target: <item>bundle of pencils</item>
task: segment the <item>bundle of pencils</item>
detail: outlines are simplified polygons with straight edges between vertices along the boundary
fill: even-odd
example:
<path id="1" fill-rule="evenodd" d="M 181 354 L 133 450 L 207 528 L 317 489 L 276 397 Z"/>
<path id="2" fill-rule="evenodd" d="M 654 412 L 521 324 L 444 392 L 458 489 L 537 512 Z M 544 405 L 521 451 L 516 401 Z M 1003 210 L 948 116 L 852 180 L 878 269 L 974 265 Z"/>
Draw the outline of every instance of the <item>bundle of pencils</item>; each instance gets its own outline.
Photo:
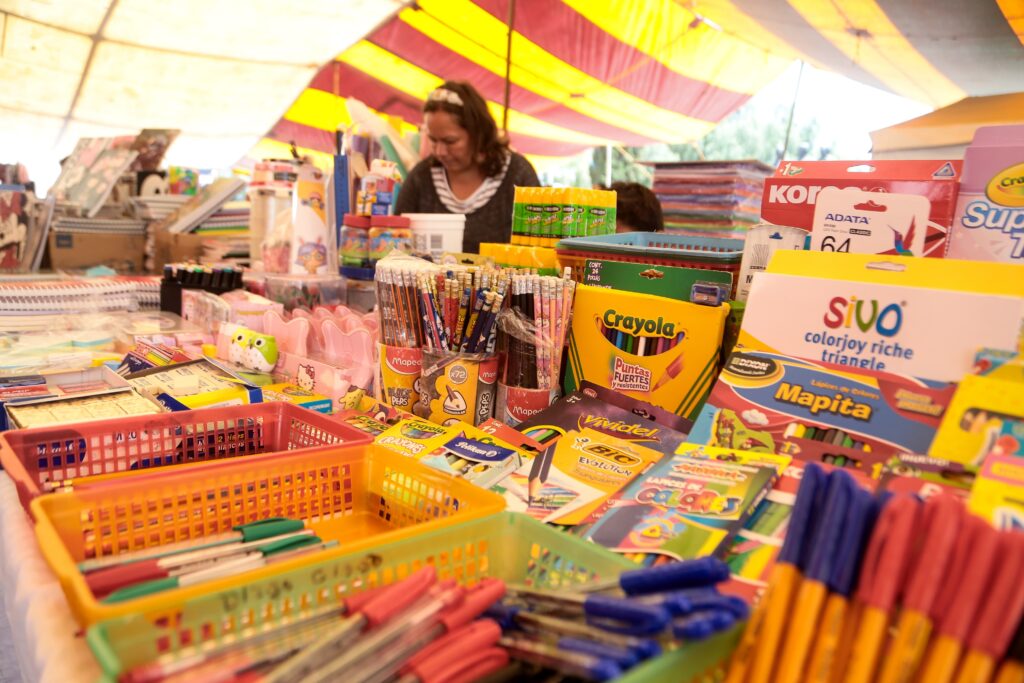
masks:
<path id="1" fill-rule="evenodd" d="M 505 338 L 504 348 L 507 354 L 503 383 L 514 387 L 550 390 L 558 387 L 562 352 L 568 330 L 575 287 L 568 268 L 562 278 L 529 274 L 513 275 L 511 279 L 511 309 L 514 314 L 503 327 Z"/>
<path id="2" fill-rule="evenodd" d="M 807 465 L 790 519 L 786 536 L 765 595 L 755 611 L 731 662 L 727 683 L 868 683 L 876 680 L 882 683 L 988 683 L 1004 659 L 999 681 L 1019 681 L 1022 672 L 1008 646 L 1024 614 L 1024 533 L 996 530 L 983 519 L 968 514 L 962 501 L 948 493 L 937 494 L 922 502 L 915 496 L 895 495 L 883 500 L 858 487 L 847 473 L 839 469 L 826 476 L 819 466 Z"/>
<path id="3" fill-rule="evenodd" d="M 433 271 L 436 267 L 427 262 L 409 258 L 383 259 L 376 264 L 375 277 L 381 343 L 389 346 L 411 348 L 421 348 L 425 342 L 422 323 L 417 279 L 420 273 Z"/>
<path id="4" fill-rule="evenodd" d="M 483 267 L 466 268 L 420 272 L 417 277 L 417 292 L 420 299 L 422 331 L 426 350 L 474 353 L 494 352 L 497 329 L 495 323 L 504 303 L 511 273 L 509 269 Z"/>

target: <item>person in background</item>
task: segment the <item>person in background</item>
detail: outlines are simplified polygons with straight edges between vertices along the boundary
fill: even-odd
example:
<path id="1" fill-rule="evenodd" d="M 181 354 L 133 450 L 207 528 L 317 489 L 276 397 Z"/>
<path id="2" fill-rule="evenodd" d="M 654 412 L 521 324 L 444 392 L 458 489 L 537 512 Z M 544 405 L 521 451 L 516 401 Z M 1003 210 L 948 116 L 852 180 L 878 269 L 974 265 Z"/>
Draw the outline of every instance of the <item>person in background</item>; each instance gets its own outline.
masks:
<path id="1" fill-rule="evenodd" d="M 449 81 L 430 93 L 424 107 L 424 133 L 429 141 L 431 155 L 412 168 L 401 188 L 396 205 L 396 213 L 455 213 L 467 215 L 462 250 L 478 254 L 480 242 L 506 243 L 510 241 L 515 186 L 539 186 L 540 182 L 531 164 L 521 155 L 511 151 L 506 138 L 501 134 L 481 95 L 469 83 Z"/>
<path id="2" fill-rule="evenodd" d="M 654 193 L 646 187 L 638 183 L 626 182 L 615 182 L 609 188 L 617 193 L 617 233 L 641 231 L 660 232 L 664 230 L 663 214 L 660 203 Z"/>

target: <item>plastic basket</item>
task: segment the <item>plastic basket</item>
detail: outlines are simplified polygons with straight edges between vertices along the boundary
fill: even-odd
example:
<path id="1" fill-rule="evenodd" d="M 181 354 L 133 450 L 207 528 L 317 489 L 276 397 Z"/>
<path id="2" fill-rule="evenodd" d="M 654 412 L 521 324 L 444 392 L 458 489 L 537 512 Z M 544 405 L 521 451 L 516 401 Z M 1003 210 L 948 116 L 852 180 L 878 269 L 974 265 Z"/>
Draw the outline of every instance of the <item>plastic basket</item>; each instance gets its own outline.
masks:
<path id="1" fill-rule="evenodd" d="M 28 509 L 30 501 L 42 492 L 64 488 L 106 475 L 199 461 L 228 458 L 271 452 L 313 448 L 344 443 L 366 443 L 371 439 L 368 435 L 329 417 L 288 403 L 274 402 L 168 413 L 13 431 L 0 435 L 0 463 L 15 482 L 22 506 Z"/>
<path id="2" fill-rule="evenodd" d="M 112 475 L 103 485 L 40 496 L 30 506 L 37 521 L 35 529 L 44 557 L 57 576 L 76 618 L 84 625 L 133 612 L 168 611 L 197 596 L 219 592 L 245 581 L 261 581 L 342 555 L 459 521 L 499 513 L 504 507 L 504 498 L 378 446 L 362 444 L 190 464 L 151 472 Z M 229 532 L 233 527 L 272 517 L 302 518 L 321 539 L 339 541 L 339 548 L 277 562 L 234 578 L 228 577 L 113 604 L 102 603 L 93 596 L 76 564 L 84 560 Z"/>
<path id="3" fill-rule="evenodd" d="M 176 607 L 99 623 L 88 631 L 87 641 L 109 681 L 128 670 L 158 658 L 171 663 L 188 656 L 203 644 L 234 640 L 300 615 L 309 616 L 330 609 L 341 598 L 375 586 L 389 584 L 426 565 L 434 565 L 440 577 L 472 583 L 486 577 L 550 588 L 561 588 L 614 576 L 637 566 L 618 555 L 518 513 L 505 513 L 426 532 L 375 547 L 372 551 L 347 552 L 281 574 L 272 579 L 253 580 L 213 594 L 184 600 Z M 730 654 L 735 638 L 717 638 L 674 651 L 631 670 L 626 679 L 635 683 L 679 683 L 719 667 Z"/>
<path id="4" fill-rule="evenodd" d="M 571 267 L 574 281 L 583 282 L 585 261 L 589 259 L 596 259 L 724 271 L 733 273 L 735 281 L 740 268 L 744 241 L 733 239 L 698 237 L 661 233 L 633 232 L 610 235 L 563 239 L 558 242 L 556 247 L 560 268 Z"/>

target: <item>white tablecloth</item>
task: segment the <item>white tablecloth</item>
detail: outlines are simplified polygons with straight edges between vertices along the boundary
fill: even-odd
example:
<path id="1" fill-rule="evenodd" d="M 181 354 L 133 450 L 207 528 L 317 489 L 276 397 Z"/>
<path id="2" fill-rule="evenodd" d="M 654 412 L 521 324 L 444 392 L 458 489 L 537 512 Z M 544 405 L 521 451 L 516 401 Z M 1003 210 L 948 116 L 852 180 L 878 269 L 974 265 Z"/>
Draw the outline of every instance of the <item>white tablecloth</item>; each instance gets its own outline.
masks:
<path id="1" fill-rule="evenodd" d="M 99 678 L 100 670 L 78 630 L 57 580 L 41 556 L 30 521 L 20 505 L 14 485 L 6 473 L 0 472 L 0 622 L 0 682 L 5 683 L 62 683 L 93 682 Z"/>

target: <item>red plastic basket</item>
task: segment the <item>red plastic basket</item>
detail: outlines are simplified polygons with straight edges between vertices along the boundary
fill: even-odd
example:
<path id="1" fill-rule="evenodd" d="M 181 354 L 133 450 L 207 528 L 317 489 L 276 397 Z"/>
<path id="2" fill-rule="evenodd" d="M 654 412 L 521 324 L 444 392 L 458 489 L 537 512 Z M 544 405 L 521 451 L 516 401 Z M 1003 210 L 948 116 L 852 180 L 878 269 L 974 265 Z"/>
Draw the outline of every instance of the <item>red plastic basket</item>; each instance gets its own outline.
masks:
<path id="1" fill-rule="evenodd" d="M 368 443 L 371 436 L 328 416 L 287 403 L 273 402 L 195 410 L 12 431 L 0 434 L 0 463 L 15 482 L 21 504 L 27 510 L 32 499 L 41 494 L 117 473 L 170 466 L 178 464 L 300 449 L 309 450 L 337 444 Z"/>

